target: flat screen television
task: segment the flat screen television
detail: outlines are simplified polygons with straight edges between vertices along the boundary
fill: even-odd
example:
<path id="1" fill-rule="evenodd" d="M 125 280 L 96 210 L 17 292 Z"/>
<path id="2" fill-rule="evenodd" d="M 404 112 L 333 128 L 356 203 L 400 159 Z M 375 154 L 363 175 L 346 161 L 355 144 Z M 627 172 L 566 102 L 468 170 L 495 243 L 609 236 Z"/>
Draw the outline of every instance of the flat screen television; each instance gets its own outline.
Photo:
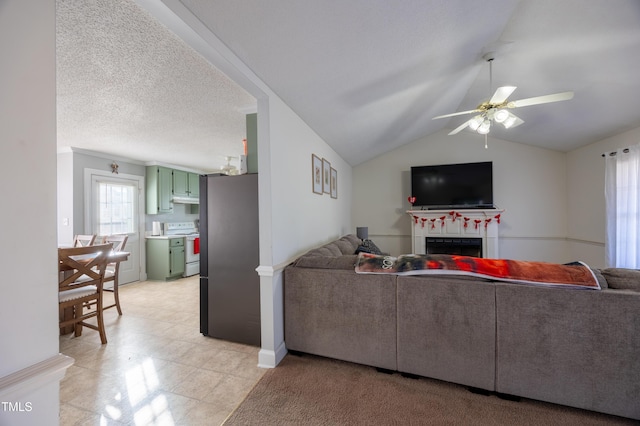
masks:
<path id="1" fill-rule="evenodd" d="M 414 207 L 421 207 L 429 209 L 481 209 L 494 208 L 493 195 L 492 162 L 478 162 L 472 163 L 438 165 L 411 167 L 411 195 L 415 198 Z"/>

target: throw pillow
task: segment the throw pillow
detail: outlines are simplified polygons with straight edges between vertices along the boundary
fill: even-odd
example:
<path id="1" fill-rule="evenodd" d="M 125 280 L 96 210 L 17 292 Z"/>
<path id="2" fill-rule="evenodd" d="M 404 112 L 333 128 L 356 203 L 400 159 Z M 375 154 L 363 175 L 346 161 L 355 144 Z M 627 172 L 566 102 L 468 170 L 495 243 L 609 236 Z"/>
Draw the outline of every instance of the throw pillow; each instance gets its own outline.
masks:
<path id="1" fill-rule="evenodd" d="M 367 239 L 362 241 L 362 243 L 358 246 L 356 250 L 356 254 L 361 253 L 368 253 L 378 255 L 383 255 L 386 253 L 382 253 L 380 249 L 371 240 Z"/>
<path id="2" fill-rule="evenodd" d="M 599 284 L 601 289 L 605 289 L 609 288 L 607 280 L 602 273 L 602 270 L 594 268 L 592 268 L 592 271 L 597 280 Z"/>

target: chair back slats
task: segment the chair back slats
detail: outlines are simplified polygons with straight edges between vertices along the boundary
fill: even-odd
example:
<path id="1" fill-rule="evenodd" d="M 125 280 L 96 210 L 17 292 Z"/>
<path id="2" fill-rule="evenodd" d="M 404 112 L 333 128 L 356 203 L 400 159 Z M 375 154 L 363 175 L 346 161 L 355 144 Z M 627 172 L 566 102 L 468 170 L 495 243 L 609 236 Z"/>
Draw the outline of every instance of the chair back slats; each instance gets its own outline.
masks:
<path id="1" fill-rule="evenodd" d="M 84 247 L 93 245 L 96 239 L 96 235 L 95 234 L 91 235 L 87 235 L 79 234 L 74 237 L 73 247 Z"/>
<path id="2" fill-rule="evenodd" d="M 60 278 L 59 285 L 59 291 L 64 291 L 90 285 L 95 285 L 101 288 L 103 282 L 105 270 L 111 248 L 110 244 L 99 245 L 84 247 L 62 248 L 58 249 Z"/>
<path id="3" fill-rule="evenodd" d="M 113 247 L 113 251 L 124 251 L 125 246 L 128 239 L 128 235 L 124 234 L 117 234 L 113 235 L 108 235 L 101 238 L 101 244 L 111 243 Z"/>
<path id="4" fill-rule="evenodd" d="M 103 317 L 103 307 L 102 300 L 104 279 L 107 262 L 112 248 L 111 244 L 98 245 L 58 249 L 59 265 L 59 305 L 60 317 L 59 326 L 62 331 L 72 326 L 77 338 L 81 335 L 83 327 L 91 328 L 99 332 L 101 343 L 106 344 L 107 340 Z M 97 307 L 93 310 L 85 310 L 85 305 L 93 304 Z M 93 317 L 97 318 L 97 325 L 85 321 Z"/>

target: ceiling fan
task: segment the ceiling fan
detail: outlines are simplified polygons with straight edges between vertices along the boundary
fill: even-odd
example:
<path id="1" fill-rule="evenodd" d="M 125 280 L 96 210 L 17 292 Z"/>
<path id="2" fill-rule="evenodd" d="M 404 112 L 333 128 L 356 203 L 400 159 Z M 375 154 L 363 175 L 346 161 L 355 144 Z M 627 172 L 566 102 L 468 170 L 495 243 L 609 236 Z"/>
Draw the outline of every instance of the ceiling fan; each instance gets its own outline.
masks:
<path id="1" fill-rule="evenodd" d="M 236 166 L 231 164 L 231 160 L 236 158 L 238 157 L 229 156 L 225 156 L 226 164 L 220 167 L 220 172 L 224 174 L 230 175 L 234 175 L 238 174 L 238 170 Z"/>
<path id="2" fill-rule="evenodd" d="M 485 135 L 485 148 L 486 146 L 486 136 L 489 132 L 493 122 L 501 124 L 507 129 L 512 128 L 525 122 L 514 114 L 509 111 L 509 109 L 573 99 L 574 93 L 570 91 L 512 101 L 508 101 L 508 97 L 516 90 L 517 86 L 503 86 L 498 88 L 488 101 L 483 102 L 474 109 L 465 111 L 442 115 L 432 118 L 435 119 L 446 118 L 461 115 L 476 113 L 478 114 L 466 121 L 448 134 L 453 135 L 468 127 L 480 134 Z M 489 64 L 490 83 L 489 88 L 489 94 L 491 94 L 492 88 L 492 61 L 495 59 L 493 53 L 487 53 L 483 57 Z"/>

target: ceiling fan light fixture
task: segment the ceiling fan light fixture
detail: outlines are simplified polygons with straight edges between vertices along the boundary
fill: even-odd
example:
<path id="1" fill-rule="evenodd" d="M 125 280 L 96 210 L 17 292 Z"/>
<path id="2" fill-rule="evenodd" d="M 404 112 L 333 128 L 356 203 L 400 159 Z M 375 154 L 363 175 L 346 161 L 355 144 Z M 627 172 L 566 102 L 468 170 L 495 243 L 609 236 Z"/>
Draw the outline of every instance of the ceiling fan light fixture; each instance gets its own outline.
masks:
<path id="1" fill-rule="evenodd" d="M 502 123 L 506 121 L 511 115 L 508 111 L 504 109 L 501 109 L 494 113 L 494 120 L 499 123 Z"/>
<path id="2" fill-rule="evenodd" d="M 508 112 L 509 115 L 508 116 L 502 123 L 505 128 L 508 129 L 513 126 L 516 122 L 517 121 L 517 117 L 509 113 Z"/>
<path id="3" fill-rule="evenodd" d="M 489 119 L 485 119 L 476 130 L 479 134 L 488 134 L 490 130 L 491 124 L 490 120 Z"/>
<path id="4" fill-rule="evenodd" d="M 481 103 L 475 109 L 447 114 L 437 116 L 432 119 L 439 119 L 475 113 L 479 114 L 466 121 L 447 134 L 454 135 L 467 128 L 480 134 L 485 135 L 485 144 L 487 139 L 486 135 L 490 132 L 492 122 L 499 123 L 506 129 L 510 129 L 518 126 L 524 123 L 522 119 L 510 112 L 509 109 L 549 103 L 572 99 L 575 94 L 571 91 L 539 96 L 511 101 L 508 100 L 509 96 L 515 91 L 516 86 L 502 86 L 497 88 L 489 100 Z M 491 94 L 493 84 L 492 71 L 492 61 L 495 59 L 493 53 L 488 53 L 482 57 L 489 63 L 489 93 Z"/>
<path id="5" fill-rule="evenodd" d="M 483 118 L 481 115 L 477 115 L 470 120 L 468 125 L 473 131 L 477 131 L 479 127 L 483 122 Z"/>

